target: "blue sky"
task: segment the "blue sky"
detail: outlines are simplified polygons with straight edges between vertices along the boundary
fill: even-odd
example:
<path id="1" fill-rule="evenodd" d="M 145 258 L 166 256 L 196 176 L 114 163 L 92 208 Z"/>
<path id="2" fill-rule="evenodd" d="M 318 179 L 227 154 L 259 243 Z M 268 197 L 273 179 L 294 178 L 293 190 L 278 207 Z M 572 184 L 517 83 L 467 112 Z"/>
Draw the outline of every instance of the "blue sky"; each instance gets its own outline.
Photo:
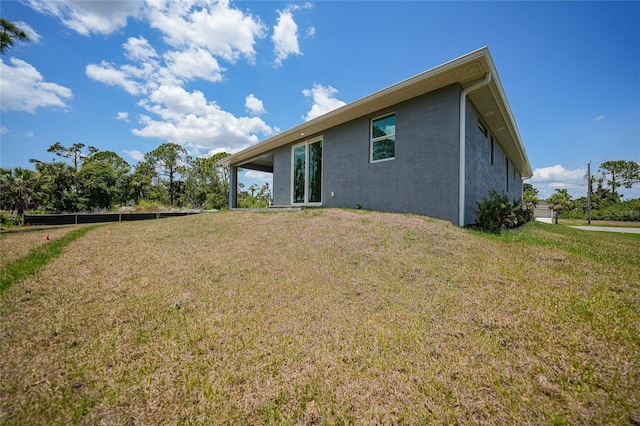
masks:
<path id="1" fill-rule="evenodd" d="M 143 154 L 168 141 L 183 144 L 193 156 L 222 151 L 236 152 L 309 119 L 484 46 L 489 46 L 535 174 L 531 181 L 544 197 L 565 186 L 575 198 L 586 194 L 585 167 L 590 160 L 594 172 L 603 161 L 623 159 L 640 162 L 640 2 L 493 2 L 341 1 L 293 2 L 261 1 L 219 2 L 196 1 L 1 1 L 0 15 L 25 29 L 33 41 L 17 44 L 1 57 L 0 167 L 30 167 L 29 158 L 52 160 L 46 149 L 57 141 L 67 146 L 79 142 L 115 152 L 134 166 Z M 268 178 L 252 171 L 240 179 L 247 184 Z M 640 197 L 640 183 L 631 190 L 623 190 L 626 199 Z"/>

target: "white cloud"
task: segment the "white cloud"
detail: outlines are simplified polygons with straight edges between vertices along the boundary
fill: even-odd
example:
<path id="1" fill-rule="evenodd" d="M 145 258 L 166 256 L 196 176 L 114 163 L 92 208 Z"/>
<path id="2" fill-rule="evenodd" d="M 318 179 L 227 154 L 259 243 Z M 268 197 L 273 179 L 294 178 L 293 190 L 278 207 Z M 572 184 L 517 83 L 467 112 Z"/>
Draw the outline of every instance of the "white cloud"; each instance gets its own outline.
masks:
<path id="1" fill-rule="evenodd" d="M 29 0 L 29 5 L 37 11 L 55 16 L 67 27 L 83 35 L 98 34 L 109 34 L 126 26 L 128 18 L 138 16 L 143 5 L 143 1 L 135 0 L 103 1 L 69 0 Z"/>
<path id="2" fill-rule="evenodd" d="M 118 120 L 129 122 L 129 113 L 127 112 L 118 112 L 116 118 Z"/>
<path id="3" fill-rule="evenodd" d="M 232 154 L 238 151 L 239 150 L 231 150 L 227 151 L 226 152 L 224 148 L 218 148 L 210 150 L 202 155 L 201 154 L 201 158 L 209 158 L 217 154 L 222 153 L 227 153 Z"/>
<path id="4" fill-rule="evenodd" d="M 164 33 L 165 42 L 172 46 L 179 48 L 189 47 L 194 45 L 208 50 L 211 54 L 222 58 L 230 62 L 234 62 L 243 56 L 251 62 L 255 59 L 256 53 L 254 47 L 257 38 L 263 38 L 266 28 L 259 18 L 244 13 L 240 10 L 230 7 L 228 1 L 222 1 L 215 3 L 208 3 L 194 9 L 188 2 L 178 1 L 167 1 L 163 2 L 150 2 L 147 16 L 151 26 Z"/>
<path id="5" fill-rule="evenodd" d="M 34 135 L 34 131 L 33 131 L 29 130 L 31 131 L 26 131 L 25 133 L 25 137 L 32 138 L 33 138 L 35 134 Z"/>
<path id="6" fill-rule="evenodd" d="M 311 26 L 307 28 L 306 35 L 308 38 L 312 38 L 315 36 L 316 32 L 316 31 L 315 27 Z"/>
<path id="7" fill-rule="evenodd" d="M 552 166 L 534 169 L 532 178 L 528 180 L 539 192 L 539 198 L 548 198 L 557 189 L 571 189 L 577 189 L 584 186 L 586 189 L 586 171 L 584 168 L 572 169 L 565 169 L 561 164 Z"/>
<path id="8" fill-rule="evenodd" d="M 125 56 L 129 59 L 133 61 L 139 60 L 140 61 L 147 61 L 154 58 L 156 58 L 159 56 L 155 50 L 144 37 L 130 37 L 123 45 L 125 52 Z"/>
<path id="9" fill-rule="evenodd" d="M 129 156 L 132 159 L 139 162 L 144 160 L 144 154 L 138 150 L 123 150 L 122 152 Z"/>
<path id="10" fill-rule="evenodd" d="M 313 101 L 313 104 L 310 110 L 306 115 L 302 117 L 306 122 L 338 108 L 346 104 L 346 103 L 334 97 L 339 92 L 331 86 L 325 86 L 318 84 L 314 84 L 312 89 L 305 89 L 302 93 L 307 97 L 312 97 Z"/>
<path id="11" fill-rule="evenodd" d="M 293 18 L 293 11 L 298 8 L 294 6 L 290 6 L 283 11 L 278 11 L 279 15 L 271 38 L 274 44 L 274 53 L 276 57 L 276 64 L 281 65 L 284 60 L 289 56 L 293 54 L 298 55 L 302 54 L 299 47 L 297 31 L 298 28 L 296 23 Z"/>
<path id="12" fill-rule="evenodd" d="M 18 21 L 14 23 L 16 24 L 15 25 L 26 33 L 29 38 L 29 43 L 39 44 L 41 37 L 30 25 L 22 21 Z"/>
<path id="13" fill-rule="evenodd" d="M 267 136 L 273 134 L 274 130 L 258 117 L 236 117 L 232 114 L 223 110 L 214 102 L 207 101 L 203 93 L 198 91 L 188 92 L 183 87 L 169 86 L 161 86 L 147 98 L 140 101 L 139 105 L 160 119 L 155 119 L 143 114 L 138 121 L 143 127 L 131 130 L 135 135 L 163 139 L 184 145 L 189 144 L 195 148 L 205 150 L 221 148 L 228 152 L 235 151 L 245 148 L 258 142 L 258 133 Z"/>
<path id="14" fill-rule="evenodd" d="M 9 132 L 9 130 L 6 126 L 2 125 L 0 125 L 0 134 L 5 134 Z"/>
<path id="15" fill-rule="evenodd" d="M 222 69 L 215 58 L 207 50 L 196 47 L 192 47 L 184 51 L 177 51 L 167 52 L 164 56 L 167 65 L 167 69 L 170 74 L 182 80 L 192 80 L 198 78 L 208 81 L 217 82 L 222 80 Z"/>
<path id="16" fill-rule="evenodd" d="M 123 67 L 118 70 L 113 64 L 103 61 L 99 64 L 90 64 L 86 66 L 86 75 L 90 78 L 108 85 L 117 86 L 121 87 L 131 95 L 138 95 L 144 93 L 145 89 L 143 85 L 133 80 L 132 78 L 135 73 L 133 67 L 128 69 Z"/>
<path id="17" fill-rule="evenodd" d="M 256 52 L 254 48 L 258 39 L 266 37 L 266 27 L 260 19 L 230 5 L 228 0 L 212 1 L 187 0 L 181 1 L 166 0 L 162 1 L 149 1 L 136 10 L 137 16 L 163 35 L 165 51 L 142 37 L 131 37 L 123 45 L 123 54 L 127 62 L 123 64 L 106 61 L 87 65 L 85 71 L 88 77 L 107 85 L 119 87 L 138 99 L 138 106 L 145 109 L 147 113 L 137 116 L 138 127 L 131 130 L 135 135 L 177 142 L 196 153 L 213 149 L 233 152 L 259 142 L 258 135 L 268 136 L 279 130 L 267 125 L 258 115 L 264 113 L 263 102 L 251 95 L 244 100 L 249 114 L 245 117 L 238 117 L 224 110 L 213 101 L 207 100 L 202 92 L 184 90 L 184 84 L 191 80 L 222 81 L 225 69 L 218 62 L 222 60 L 232 64 L 243 58 L 252 64 L 255 60 Z M 75 2 L 65 1 L 66 8 L 77 7 Z M 130 117 L 118 114 L 117 118 L 124 120 Z"/>
<path id="18" fill-rule="evenodd" d="M 272 183 L 273 179 L 273 174 L 271 173 L 252 170 L 248 170 L 244 175 L 246 178 L 260 181 L 270 183 Z"/>
<path id="19" fill-rule="evenodd" d="M 582 179 L 586 172 L 583 168 L 580 168 L 572 170 L 565 169 L 561 164 L 552 166 L 534 169 L 534 175 L 531 179 L 531 181 L 542 182 L 547 182 L 567 180 L 571 180 Z"/>
<path id="20" fill-rule="evenodd" d="M 0 82 L 0 104 L 3 111 L 13 110 L 34 113 L 37 108 L 48 107 L 68 108 L 65 100 L 72 99 L 72 91 L 68 88 L 57 84 L 44 81 L 44 77 L 29 63 L 12 57 L 9 66 L 0 58 L 0 74 L 2 78 Z"/>
<path id="21" fill-rule="evenodd" d="M 599 115 L 594 117 L 590 120 L 593 121 L 600 121 L 604 119 L 605 119 L 605 115 Z"/>
<path id="22" fill-rule="evenodd" d="M 245 98 L 245 106 L 247 110 L 251 113 L 256 116 L 263 114 L 265 111 L 262 100 L 258 99 L 252 93 Z"/>

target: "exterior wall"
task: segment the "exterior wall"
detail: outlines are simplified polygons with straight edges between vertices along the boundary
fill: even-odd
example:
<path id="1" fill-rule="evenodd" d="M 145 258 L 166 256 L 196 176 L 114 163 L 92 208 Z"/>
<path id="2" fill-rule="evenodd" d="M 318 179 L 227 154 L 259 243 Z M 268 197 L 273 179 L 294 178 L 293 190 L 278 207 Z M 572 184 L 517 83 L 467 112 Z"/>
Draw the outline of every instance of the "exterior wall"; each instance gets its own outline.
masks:
<path id="1" fill-rule="evenodd" d="M 291 170 L 292 165 L 291 162 L 291 145 L 287 145 L 279 148 L 274 151 L 274 162 L 273 185 L 272 191 L 273 197 L 273 202 L 274 206 L 280 206 L 289 205 L 291 202 L 291 179 L 292 181 Z"/>
<path id="2" fill-rule="evenodd" d="M 488 197 L 491 190 L 496 190 L 498 194 L 506 193 L 510 199 L 522 199 L 522 183 L 521 176 L 515 169 L 512 162 L 506 159 L 506 154 L 494 136 L 493 164 L 491 164 L 491 132 L 487 129 L 486 137 L 478 127 L 479 113 L 467 98 L 466 141 L 466 155 L 465 224 L 471 224 L 475 222 L 475 214 L 472 210 L 477 207 L 477 203 Z"/>
<path id="3" fill-rule="evenodd" d="M 457 223 L 458 205 L 458 123 L 460 86 L 455 84 L 333 128 L 323 133 L 323 178 L 322 205 L 326 207 L 360 207 L 374 210 L 413 213 L 432 216 Z M 371 164 L 370 159 L 370 120 L 388 113 L 396 113 L 396 132 L 395 159 Z M 291 195 L 291 144 L 275 151 L 273 187 L 275 205 L 289 205 Z"/>

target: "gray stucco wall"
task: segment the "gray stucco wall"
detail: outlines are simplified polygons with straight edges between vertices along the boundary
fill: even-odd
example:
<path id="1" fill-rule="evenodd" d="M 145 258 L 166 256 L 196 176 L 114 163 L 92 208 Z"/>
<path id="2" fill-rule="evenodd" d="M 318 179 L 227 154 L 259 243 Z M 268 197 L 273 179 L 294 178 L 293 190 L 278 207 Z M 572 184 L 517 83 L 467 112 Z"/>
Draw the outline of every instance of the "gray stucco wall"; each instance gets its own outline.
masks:
<path id="1" fill-rule="evenodd" d="M 477 207 L 477 203 L 489 197 L 489 192 L 493 189 L 499 194 L 507 193 L 510 199 L 520 199 L 522 195 L 522 183 L 520 174 L 516 171 L 511 161 L 507 159 L 504 150 L 488 128 L 486 137 L 478 127 L 479 114 L 471 102 L 467 98 L 466 143 L 466 165 L 465 224 L 475 223 L 475 214 L 472 210 Z M 493 135 L 493 165 L 491 161 L 491 143 Z"/>
<path id="2" fill-rule="evenodd" d="M 289 205 L 291 201 L 291 145 L 286 145 L 288 146 L 281 147 L 274 151 L 274 161 L 273 186 L 272 190 L 273 202 L 274 206 L 280 206 Z"/>
<path id="3" fill-rule="evenodd" d="M 326 207 L 347 207 L 354 208 L 358 205 L 366 209 L 423 214 L 456 222 L 458 207 L 458 101 L 461 88 L 457 85 L 452 85 L 444 88 L 330 129 L 323 133 L 323 179 L 322 204 Z M 387 114 L 396 113 L 396 136 L 395 159 L 371 164 L 369 160 L 369 147 L 370 119 Z M 280 148 L 275 152 L 273 187 L 275 205 L 289 205 L 291 195 L 291 145 Z"/>
<path id="4" fill-rule="evenodd" d="M 458 223 L 459 99 L 461 88 L 455 84 L 328 130 L 321 135 L 314 135 L 278 149 L 274 153 L 273 196 L 275 205 L 289 205 L 291 201 L 291 146 L 303 141 L 323 136 L 323 176 L 322 205 L 326 207 L 345 207 L 354 208 L 358 205 L 365 209 L 422 214 Z M 505 152 L 494 137 L 494 161 L 491 165 L 491 132 L 484 136 L 477 125 L 479 113 L 467 98 L 465 224 L 474 223 L 476 203 L 487 197 L 491 188 L 500 193 L 506 192 L 508 178 L 508 194 L 510 198 L 520 198 L 522 193 L 521 180 L 510 160 L 508 176 Z M 376 163 L 369 163 L 369 144 L 370 120 L 389 113 L 396 113 L 396 136 L 395 159 Z"/>

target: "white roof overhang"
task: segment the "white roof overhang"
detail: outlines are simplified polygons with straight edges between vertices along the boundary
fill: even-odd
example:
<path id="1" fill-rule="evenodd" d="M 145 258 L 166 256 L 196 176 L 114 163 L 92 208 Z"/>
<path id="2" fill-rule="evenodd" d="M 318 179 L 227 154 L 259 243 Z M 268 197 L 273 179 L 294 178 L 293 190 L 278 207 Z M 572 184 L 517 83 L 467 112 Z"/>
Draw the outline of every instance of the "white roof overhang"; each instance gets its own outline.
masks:
<path id="1" fill-rule="evenodd" d="M 456 83 L 465 88 L 482 79 L 488 72 L 492 72 L 492 79 L 488 85 L 467 95 L 499 143 L 505 151 L 520 174 L 524 178 L 531 177 L 533 173 L 514 118 L 507 100 L 487 46 L 477 50 L 400 82 L 306 122 L 223 159 L 219 163 L 223 165 L 247 166 L 264 163 L 269 157 L 267 153 L 277 148 L 323 132 L 328 129 L 416 97 Z"/>

